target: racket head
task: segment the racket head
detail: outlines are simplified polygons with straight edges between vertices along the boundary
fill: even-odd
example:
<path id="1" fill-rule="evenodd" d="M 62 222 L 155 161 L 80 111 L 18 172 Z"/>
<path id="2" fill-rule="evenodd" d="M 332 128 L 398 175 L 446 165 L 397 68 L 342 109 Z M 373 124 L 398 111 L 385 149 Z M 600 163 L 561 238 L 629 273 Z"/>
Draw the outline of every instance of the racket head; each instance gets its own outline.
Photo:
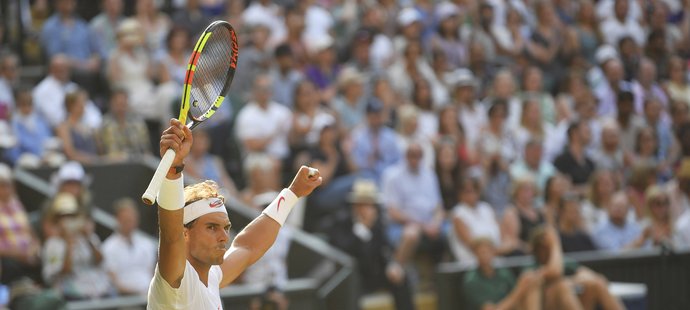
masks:
<path id="1" fill-rule="evenodd" d="M 235 75 L 239 53 L 239 47 L 235 30 L 227 21 L 215 21 L 204 30 L 197 41 L 188 63 L 183 90 L 183 94 L 180 109 L 179 120 L 191 128 L 193 128 L 213 115 L 223 102 Z"/>

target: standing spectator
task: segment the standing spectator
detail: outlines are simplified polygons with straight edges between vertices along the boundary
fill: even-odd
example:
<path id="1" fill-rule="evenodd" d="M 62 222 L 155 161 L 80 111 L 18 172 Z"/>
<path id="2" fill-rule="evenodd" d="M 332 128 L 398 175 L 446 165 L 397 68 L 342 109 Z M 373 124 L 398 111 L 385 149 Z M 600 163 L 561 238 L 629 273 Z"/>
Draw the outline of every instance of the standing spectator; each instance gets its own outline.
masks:
<path id="1" fill-rule="evenodd" d="M 8 120 L 15 107 L 15 102 L 14 89 L 19 81 L 19 73 L 20 69 L 19 58 L 14 54 L 9 53 L 5 54 L 0 54 L 0 120 Z"/>
<path id="2" fill-rule="evenodd" d="M 585 152 L 586 147 L 590 141 L 590 133 L 589 129 L 585 124 L 576 121 L 569 127 L 567 132 L 568 138 L 568 144 L 561 155 L 558 156 L 554 162 L 554 166 L 562 173 L 570 177 L 573 184 L 583 190 L 586 183 L 595 169 L 594 163 Z"/>
<path id="3" fill-rule="evenodd" d="M 49 72 L 47 76 L 34 87 L 33 95 L 37 110 L 49 123 L 52 128 L 54 128 L 61 124 L 66 118 L 66 111 L 64 102 L 67 93 L 72 92 L 78 89 L 78 85 L 70 81 L 70 72 L 69 65 L 70 59 L 65 56 L 60 54 L 55 56 L 50 59 Z M 102 118 L 100 110 L 90 101 L 86 103 L 86 109 L 81 122 L 91 128 L 96 129 L 101 126 Z M 63 1 L 74 1 L 72 0 L 60 0 Z"/>
<path id="4" fill-rule="evenodd" d="M 533 179 L 536 183 L 538 191 L 543 192 L 546 186 L 547 180 L 553 176 L 556 172 L 556 170 L 552 163 L 543 159 L 543 143 L 539 140 L 533 139 L 528 141 L 524 148 L 524 153 L 521 159 L 517 160 L 511 164 L 509 169 L 511 178 L 515 180 L 527 177 Z"/>
<path id="5" fill-rule="evenodd" d="M 66 120 L 56 128 L 57 137 L 62 141 L 63 150 L 68 160 L 76 161 L 85 164 L 93 163 L 99 160 L 99 141 L 95 130 L 84 125 L 80 122 L 85 112 L 85 107 L 88 100 L 88 95 L 85 90 L 79 90 L 65 95 L 65 107 L 67 114 Z"/>
<path id="6" fill-rule="evenodd" d="M 275 64 L 271 70 L 270 75 L 273 82 L 273 100 L 286 106 L 291 109 L 294 104 L 295 95 L 294 94 L 303 77 L 302 73 L 295 68 L 295 61 L 293 53 L 289 44 L 282 44 L 275 48 L 274 54 Z"/>
<path id="7" fill-rule="evenodd" d="M 192 146 L 188 155 L 191 160 L 187 162 L 186 168 L 187 176 L 194 178 L 201 181 L 206 180 L 211 180 L 217 183 L 221 192 L 237 197 L 237 189 L 233 181 L 226 171 L 225 167 L 222 161 L 218 156 L 210 154 L 209 151 L 211 144 L 209 134 L 206 130 L 200 128 L 194 131 L 193 135 L 195 143 Z"/>
<path id="8" fill-rule="evenodd" d="M 384 106 L 378 99 L 370 98 L 366 107 L 366 126 L 359 127 L 351 133 L 352 145 L 351 156 L 358 172 L 361 176 L 371 177 L 378 182 L 386 168 L 390 167 L 398 162 L 401 156 L 401 151 L 398 149 L 396 133 L 391 129 L 384 126 Z"/>
<path id="9" fill-rule="evenodd" d="M 12 117 L 12 131 L 17 137 L 17 145 L 9 153 L 11 162 L 16 163 L 24 156 L 34 156 L 39 162 L 45 160 L 46 148 L 51 141 L 54 141 L 54 137 L 49 125 L 45 119 L 38 113 L 34 109 L 34 102 L 30 89 L 22 88 L 16 92 L 16 110 Z"/>
<path id="10" fill-rule="evenodd" d="M 582 207 L 580 195 L 575 193 L 567 193 L 561 200 L 558 216 L 558 224 L 557 226 L 562 246 L 563 252 L 567 253 L 581 251 L 595 251 L 596 247 L 586 229 L 581 212 Z"/>
<path id="11" fill-rule="evenodd" d="M 86 299 L 104 297 L 108 295 L 111 289 L 106 272 L 100 266 L 103 260 L 103 256 L 100 247 L 100 241 L 94 233 L 92 224 L 82 216 L 78 214 L 79 206 L 76 198 L 68 193 L 61 193 L 56 198 L 51 207 L 55 216 L 54 225 L 58 226 L 58 235 L 48 238 L 43 246 L 43 278 L 48 285 L 55 288 L 68 300 Z"/>
<path id="12" fill-rule="evenodd" d="M 113 206 L 118 225 L 117 231 L 110 235 L 104 242 L 102 248 L 103 255 L 105 259 L 104 264 L 110 278 L 119 295 L 146 295 L 153 275 L 157 252 L 156 243 L 136 230 L 139 225 L 139 216 L 136 203 L 132 199 L 123 198 L 116 201 Z"/>
<path id="13" fill-rule="evenodd" d="M 65 58 L 67 66 L 67 70 L 71 70 L 78 83 L 91 91 L 95 90 L 94 79 L 98 77 L 101 64 L 101 55 L 103 54 L 99 43 L 90 31 L 86 22 L 75 14 L 76 0 L 57 0 L 55 3 L 56 13 L 51 16 L 43 25 L 41 33 L 41 41 L 42 45 L 45 49 L 47 56 L 51 59 L 58 55 L 63 54 Z"/>
<path id="14" fill-rule="evenodd" d="M 141 28 L 138 30 L 144 34 L 143 43 L 150 56 L 154 55 L 160 51 L 164 46 L 165 39 L 172 25 L 170 18 L 156 7 L 156 0 L 137 0 L 135 7 L 135 13 L 133 18 L 137 20 Z"/>
<path id="15" fill-rule="evenodd" d="M 253 101 L 244 106 L 238 113 L 236 127 L 236 133 L 247 153 L 266 153 L 276 160 L 283 160 L 289 155 L 288 134 L 290 130 L 292 114 L 289 109 L 282 105 L 271 100 L 272 95 L 271 92 L 272 87 L 270 77 L 266 74 L 260 74 L 255 79 L 253 85 Z M 261 124 L 261 126 L 256 126 L 256 124 Z"/>
<path id="16" fill-rule="evenodd" d="M 412 143 L 407 147 L 404 160 L 384 171 L 382 184 L 385 208 L 391 221 L 387 233 L 390 241 L 397 245 L 396 260 L 401 264 L 405 265 L 418 249 L 428 252 L 434 262 L 439 262 L 443 254 L 445 240 L 444 219 L 444 211 L 435 173 L 431 168 L 422 164 L 423 150 L 419 144 Z"/>
<path id="17" fill-rule="evenodd" d="M 592 235 L 595 243 L 599 249 L 611 251 L 620 251 L 633 248 L 640 246 L 640 237 L 643 231 L 639 225 L 631 216 L 629 200 L 624 192 L 617 192 L 612 195 L 610 203 L 607 206 L 607 216 L 604 221 L 595 229 Z"/>
<path id="18" fill-rule="evenodd" d="M 121 22 L 117 32 L 117 49 L 111 52 L 107 67 L 107 73 L 108 79 L 112 86 L 126 90 L 129 96 L 130 105 L 137 107 L 137 112 L 144 118 L 149 131 L 152 144 L 159 139 L 152 137 L 160 132 L 160 123 L 168 116 L 165 112 L 169 111 L 177 89 L 174 84 L 167 80 L 156 86 L 152 81 L 155 76 L 153 60 L 150 55 L 143 47 L 145 42 L 141 30 L 142 26 L 138 20 L 129 18 Z M 145 0 L 138 3 L 149 1 Z"/>
<path id="19" fill-rule="evenodd" d="M 0 267 L 2 271 L 0 278 L 0 283 L 7 284 L 11 284 L 25 276 L 31 277 L 36 281 L 40 281 L 39 251 L 40 247 L 29 221 L 28 215 L 24 207 L 17 197 L 14 186 L 12 173 L 9 167 L 4 164 L 0 164 L 0 217 L 3 219 L 0 223 Z"/>
<path id="20" fill-rule="evenodd" d="M 336 226 L 332 228 L 331 241 L 334 245 L 348 253 L 356 259 L 361 281 L 363 293 L 371 293 L 380 288 L 384 288 L 390 291 L 393 296 L 396 308 L 401 310 L 414 309 L 409 279 L 400 263 L 393 255 L 394 250 L 386 234 L 386 226 L 380 213 L 378 204 L 382 201 L 375 182 L 371 180 L 359 179 L 353 185 L 352 191 L 348 197 L 348 201 L 351 205 L 351 214 L 339 222 Z"/>
<path id="21" fill-rule="evenodd" d="M 103 59 L 107 59 L 110 52 L 116 48 L 116 33 L 120 23 L 124 19 L 123 12 L 123 0 L 101 0 L 101 13 L 94 17 L 89 23 L 89 29 L 100 48 L 101 56 Z"/>
<path id="22" fill-rule="evenodd" d="M 128 93 L 122 89 L 117 89 L 111 92 L 109 113 L 105 115 L 103 125 L 100 131 L 100 139 L 102 142 L 104 154 L 107 158 L 117 160 L 135 159 L 145 155 L 151 155 L 149 136 L 149 132 L 145 123 L 138 115 L 131 113 L 128 101 Z"/>

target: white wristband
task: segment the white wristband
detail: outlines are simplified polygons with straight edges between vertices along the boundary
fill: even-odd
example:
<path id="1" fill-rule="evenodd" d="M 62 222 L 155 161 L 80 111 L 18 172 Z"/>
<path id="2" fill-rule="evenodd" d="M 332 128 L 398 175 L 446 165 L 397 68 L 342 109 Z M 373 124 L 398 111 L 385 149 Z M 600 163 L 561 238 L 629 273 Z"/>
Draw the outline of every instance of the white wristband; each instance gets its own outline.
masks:
<path id="1" fill-rule="evenodd" d="M 159 190 L 157 201 L 159 206 L 164 209 L 173 211 L 174 210 L 178 210 L 184 208 L 184 187 L 183 178 L 181 175 L 179 178 L 172 180 L 165 178 L 162 183 L 160 191 Z"/>
<path id="2" fill-rule="evenodd" d="M 298 197 L 290 190 L 286 188 L 282 190 L 278 196 L 264 209 L 262 213 L 270 217 L 276 221 L 282 226 L 285 222 L 292 209 L 298 200 Z"/>

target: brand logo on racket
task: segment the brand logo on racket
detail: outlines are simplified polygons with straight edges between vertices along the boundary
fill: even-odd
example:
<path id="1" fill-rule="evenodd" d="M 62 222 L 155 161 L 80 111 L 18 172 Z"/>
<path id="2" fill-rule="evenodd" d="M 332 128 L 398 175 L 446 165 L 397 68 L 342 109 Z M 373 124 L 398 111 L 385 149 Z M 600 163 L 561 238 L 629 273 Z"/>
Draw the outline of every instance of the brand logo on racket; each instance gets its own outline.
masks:
<path id="1" fill-rule="evenodd" d="M 213 201 L 209 204 L 210 209 L 211 208 L 217 208 L 223 205 L 223 201 L 221 199 L 217 199 Z"/>
<path id="2" fill-rule="evenodd" d="M 236 69 L 236 67 L 238 60 L 239 46 L 238 46 L 236 33 L 233 28 L 231 31 L 232 45 L 232 51 L 230 67 L 234 69 Z"/>
<path id="3" fill-rule="evenodd" d="M 286 199 L 282 196 L 281 196 L 278 201 L 277 208 L 276 207 L 277 211 L 279 211 L 281 203 L 282 202 L 286 201 L 284 200 Z"/>

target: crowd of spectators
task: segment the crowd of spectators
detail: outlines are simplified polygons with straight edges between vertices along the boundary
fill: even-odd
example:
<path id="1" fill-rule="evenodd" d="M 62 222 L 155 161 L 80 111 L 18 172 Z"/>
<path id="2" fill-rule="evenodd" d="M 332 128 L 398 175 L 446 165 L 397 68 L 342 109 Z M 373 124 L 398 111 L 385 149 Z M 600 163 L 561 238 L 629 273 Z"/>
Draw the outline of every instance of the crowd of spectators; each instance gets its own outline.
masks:
<path id="1" fill-rule="evenodd" d="M 9 284 L 6 262 L 22 265 L 41 284 L 58 289 L 67 300 L 145 292 L 144 278 L 119 278 L 122 261 L 107 262 L 107 257 L 141 257 L 142 273 L 152 272 L 151 245 L 132 233 L 136 217 L 130 202 L 118 201 L 116 210 L 120 228 L 103 246 L 95 235 L 81 166 L 135 160 L 155 153 L 162 125 L 175 116 L 190 50 L 198 34 L 213 19 L 229 20 L 240 35 L 240 58 L 230 93 L 218 113 L 197 131 L 187 174 L 196 179 L 214 179 L 228 195 L 259 209 L 303 163 L 319 168 L 324 182 L 307 201 L 300 227 L 318 234 L 372 267 L 362 269 L 365 291 L 388 287 L 401 310 L 412 307 L 403 292 L 415 287 L 414 256 L 426 252 L 434 263 L 449 260 L 479 264 L 480 269 L 466 278 L 467 282 L 496 275 L 487 265 L 487 256 L 536 255 L 541 240 L 543 252 L 610 251 L 662 247 L 673 251 L 690 245 L 690 1 L 652 0 L 547 1 L 543 0 L 338 0 L 227 1 L 221 0 L 102 0 L 99 14 L 83 14 L 77 0 L 22 1 L 24 34 L 38 39 L 41 55 L 36 61 L 9 42 L 14 29 L 0 27 L 0 150 L 8 167 L 60 167 L 57 194 L 44 207 L 39 232 L 32 232 L 22 206 L 12 193 L 11 169 L 0 165 L 0 213 L 0 238 L 3 284 Z M 253 277 L 275 286 L 285 282 L 284 266 L 274 267 L 286 256 L 290 237 L 287 231 L 266 264 L 278 270 L 269 274 L 255 272 Z M 555 267 L 508 280 L 518 296 L 529 296 L 526 283 L 548 280 Z M 45 69 L 40 81 L 29 81 L 22 73 L 22 62 L 39 62 Z M 475 307 L 494 307 L 512 291 L 508 286 L 504 295 L 472 300 Z M 607 310 L 619 306 L 599 293 L 601 299 L 581 301 L 588 308 L 598 303 Z M 90 279 L 108 276 L 113 281 L 94 284 Z M 589 276 L 595 280 L 594 291 L 600 291 L 600 276 Z M 477 287 L 470 294 L 489 296 Z M 132 255 L 119 252 L 129 244 Z"/>

